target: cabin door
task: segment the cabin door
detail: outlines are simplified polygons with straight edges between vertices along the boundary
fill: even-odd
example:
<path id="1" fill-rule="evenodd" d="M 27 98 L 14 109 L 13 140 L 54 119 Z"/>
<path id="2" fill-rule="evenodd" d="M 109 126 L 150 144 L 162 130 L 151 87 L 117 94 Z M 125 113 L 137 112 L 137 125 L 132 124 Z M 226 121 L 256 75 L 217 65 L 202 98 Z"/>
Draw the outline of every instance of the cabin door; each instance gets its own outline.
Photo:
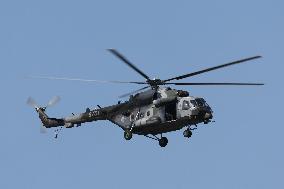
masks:
<path id="1" fill-rule="evenodd" d="M 165 117 L 166 121 L 169 121 L 176 120 L 176 113 L 177 115 L 176 106 L 176 102 L 172 102 L 165 105 Z"/>

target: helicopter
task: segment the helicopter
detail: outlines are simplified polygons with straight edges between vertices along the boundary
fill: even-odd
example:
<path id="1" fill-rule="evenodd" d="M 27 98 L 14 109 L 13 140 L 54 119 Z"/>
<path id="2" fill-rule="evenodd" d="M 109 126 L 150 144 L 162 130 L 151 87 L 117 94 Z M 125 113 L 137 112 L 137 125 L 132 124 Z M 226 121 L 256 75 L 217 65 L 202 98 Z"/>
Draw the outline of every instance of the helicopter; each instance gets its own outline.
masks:
<path id="1" fill-rule="evenodd" d="M 173 82 L 215 70 L 261 58 L 261 56 L 255 56 L 212 67 L 163 80 L 156 78 L 152 79 L 140 69 L 132 63 L 118 51 L 114 49 L 107 50 L 119 59 L 137 73 L 145 79 L 145 81 L 111 81 L 91 80 L 74 78 L 52 77 L 32 76 L 32 78 L 56 80 L 64 80 L 90 82 L 117 83 L 127 83 L 131 84 L 144 85 L 142 88 L 120 96 L 120 98 L 129 97 L 127 101 L 123 102 L 119 101 L 114 105 L 103 107 L 97 105 L 97 108 L 86 108 L 85 112 L 61 118 L 51 118 L 46 113 L 46 109 L 59 101 L 60 97 L 56 96 L 50 100 L 46 106 L 39 106 L 33 98 L 29 97 L 26 103 L 35 108 L 42 123 L 41 128 L 41 132 L 45 132 L 45 128 L 56 128 L 56 139 L 59 131 L 63 128 L 69 128 L 78 127 L 87 122 L 92 122 L 102 120 L 108 120 L 121 128 L 124 132 L 124 140 L 131 140 L 134 134 L 144 136 L 157 141 L 162 148 L 168 145 L 168 139 L 163 134 L 185 128 L 183 132 L 184 137 L 189 138 L 193 135 L 192 131 L 196 129 L 199 124 L 207 124 L 213 121 L 213 111 L 204 98 L 198 97 L 190 96 L 188 91 L 173 89 L 169 85 L 182 86 L 192 86 L 196 85 L 209 86 L 223 85 L 244 86 L 256 86 L 265 85 L 262 83 L 217 83 L 209 82 L 205 83 L 183 82 Z"/>

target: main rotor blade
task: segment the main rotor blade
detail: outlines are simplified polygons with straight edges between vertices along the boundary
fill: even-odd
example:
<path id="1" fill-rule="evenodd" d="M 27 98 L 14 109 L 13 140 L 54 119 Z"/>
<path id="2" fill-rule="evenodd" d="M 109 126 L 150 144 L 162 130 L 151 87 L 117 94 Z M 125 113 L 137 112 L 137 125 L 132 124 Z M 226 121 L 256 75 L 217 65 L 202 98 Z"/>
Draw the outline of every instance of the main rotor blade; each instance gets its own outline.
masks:
<path id="1" fill-rule="evenodd" d="M 121 98 L 128 97 L 129 96 L 136 93 L 146 89 L 150 87 L 151 86 L 147 86 L 145 87 L 144 87 L 140 89 L 127 93 L 120 96 L 118 97 Z"/>
<path id="2" fill-rule="evenodd" d="M 236 86 L 256 86 L 265 85 L 262 83 L 165 83 L 165 85 L 169 84 L 170 85 L 225 85 L 229 86 L 227 85 Z"/>
<path id="3" fill-rule="evenodd" d="M 194 76 L 200 74 L 211 71 L 225 67 L 230 66 L 232 65 L 241 63 L 255 59 L 261 58 L 261 56 L 253 56 L 255 57 L 251 57 L 249 58 L 243 59 L 228 63 L 213 67 L 209 68 L 194 72 L 187 74 L 172 78 L 165 80 L 163 81 L 165 82 L 173 80 L 178 80 L 183 79 L 185 78 Z"/>
<path id="4" fill-rule="evenodd" d="M 99 80 L 85 79 L 75 78 L 59 77 L 52 77 L 46 76 L 48 77 L 42 76 L 29 76 L 29 78 L 38 79 L 43 79 L 56 80 L 60 80 L 75 81 L 88 82 L 105 83 L 126 83 L 130 84 L 128 83 L 137 84 L 148 84 L 145 82 L 136 82 L 120 81 L 109 81 Z"/>
<path id="5" fill-rule="evenodd" d="M 120 59 L 130 67 L 142 76 L 147 80 L 150 80 L 150 78 L 143 72 L 139 69 L 133 64 L 129 61 L 121 54 L 116 50 L 114 49 L 108 49 L 110 52 Z"/>

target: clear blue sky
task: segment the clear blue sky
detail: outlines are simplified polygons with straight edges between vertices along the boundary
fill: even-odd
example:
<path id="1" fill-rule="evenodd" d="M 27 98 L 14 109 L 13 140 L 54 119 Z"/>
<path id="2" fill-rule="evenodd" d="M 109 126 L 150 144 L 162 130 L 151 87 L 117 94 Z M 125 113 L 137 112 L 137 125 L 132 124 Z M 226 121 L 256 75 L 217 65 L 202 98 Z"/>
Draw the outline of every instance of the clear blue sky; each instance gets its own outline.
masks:
<path id="1" fill-rule="evenodd" d="M 283 86 L 284 2 L 279 0 L 249 1 L 245 0 L 231 1 L 224 0 L 208 1 L 133 1 L 129 0 L 115 1 L 26 1 L 2 0 L 0 4 L 0 70 L 1 94 L 0 167 L 0 188 L 44 189 L 57 188 L 163 188 L 167 189 L 206 188 L 226 189 L 253 188 L 284 188 L 283 177 L 284 164 L 283 137 L 284 129 L 282 121 L 283 107 Z M 200 126 L 189 141 L 182 136 L 182 131 L 166 134 L 169 140 L 168 146 L 162 150 L 156 142 L 141 136 L 134 136 L 132 141 L 124 141 L 122 130 L 109 122 L 98 122 L 87 124 L 75 129 L 65 129 L 56 141 L 51 130 L 46 136 L 39 133 L 40 122 L 35 112 L 25 104 L 28 97 L 33 96 L 39 103 L 44 104 L 54 95 L 62 96 L 62 102 L 47 111 L 49 115 L 60 117 L 84 111 L 86 107 L 104 106 L 116 103 L 119 95 L 139 87 L 131 85 L 112 85 L 59 81 L 31 80 L 23 78 L 28 75 L 43 75 L 107 80 L 144 80 L 104 49 L 116 48 L 152 77 L 166 78 L 250 56 L 261 55 L 265 58 L 198 76 L 183 81 L 216 82 L 263 82 L 267 85 L 260 87 L 183 87 L 194 96 L 203 96 L 213 108 L 216 122 L 205 126 Z"/>

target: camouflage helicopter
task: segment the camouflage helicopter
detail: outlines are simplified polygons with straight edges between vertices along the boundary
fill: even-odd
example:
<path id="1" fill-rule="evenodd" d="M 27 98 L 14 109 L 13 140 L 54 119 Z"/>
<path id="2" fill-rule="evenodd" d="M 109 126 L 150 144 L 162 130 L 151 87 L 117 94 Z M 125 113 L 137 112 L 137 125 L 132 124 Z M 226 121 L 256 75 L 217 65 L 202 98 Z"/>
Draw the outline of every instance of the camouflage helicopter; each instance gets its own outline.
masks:
<path id="1" fill-rule="evenodd" d="M 58 127 L 56 130 L 56 139 L 59 130 L 64 127 L 69 128 L 78 127 L 83 123 L 101 120 L 108 120 L 117 125 L 124 130 L 124 139 L 129 140 L 132 138 L 133 134 L 142 135 L 158 141 L 160 146 L 165 147 L 168 143 L 168 139 L 162 135 L 167 132 L 176 131 L 185 128 L 183 136 L 189 139 L 192 135 L 192 130 L 196 129 L 198 124 L 202 123 L 207 124 L 213 120 L 213 112 L 211 108 L 203 98 L 190 96 L 188 91 L 173 89 L 169 87 L 162 87 L 169 85 L 185 86 L 188 85 L 243 85 L 255 86 L 264 85 L 261 83 L 201 83 L 179 82 L 170 82 L 175 80 L 179 80 L 222 68 L 260 58 L 262 56 L 255 56 L 212 67 L 198 71 L 171 78 L 165 80 L 157 79 L 152 79 L 128 60 L 120 53 L 114 49 L 109 49 L 110 52 L 147 80 L 140 82 L 108 81 L 91 80 L 56 77 L 34 77 L 32 78 L 59 80 L 83 81 L 90 82 L 130 83 L 132 84 L 147 85 L 142 88 L 119 97 L 129 97 L 129 100 L 105 107 L 99 106 L 93 109 L 87 108 L 85 112 L 73 115 L 63 118 L 50 118 L 45 112 L 46 108 L 56 104 L 61 98 L 55 97 L 48 102 L 47 106 L 43 107 L 38 106 L 36 102 L 30 96 L 26 103 L 35 108 L 42 123 L 41 131 L 46 128 L 51 128 Z"/>

